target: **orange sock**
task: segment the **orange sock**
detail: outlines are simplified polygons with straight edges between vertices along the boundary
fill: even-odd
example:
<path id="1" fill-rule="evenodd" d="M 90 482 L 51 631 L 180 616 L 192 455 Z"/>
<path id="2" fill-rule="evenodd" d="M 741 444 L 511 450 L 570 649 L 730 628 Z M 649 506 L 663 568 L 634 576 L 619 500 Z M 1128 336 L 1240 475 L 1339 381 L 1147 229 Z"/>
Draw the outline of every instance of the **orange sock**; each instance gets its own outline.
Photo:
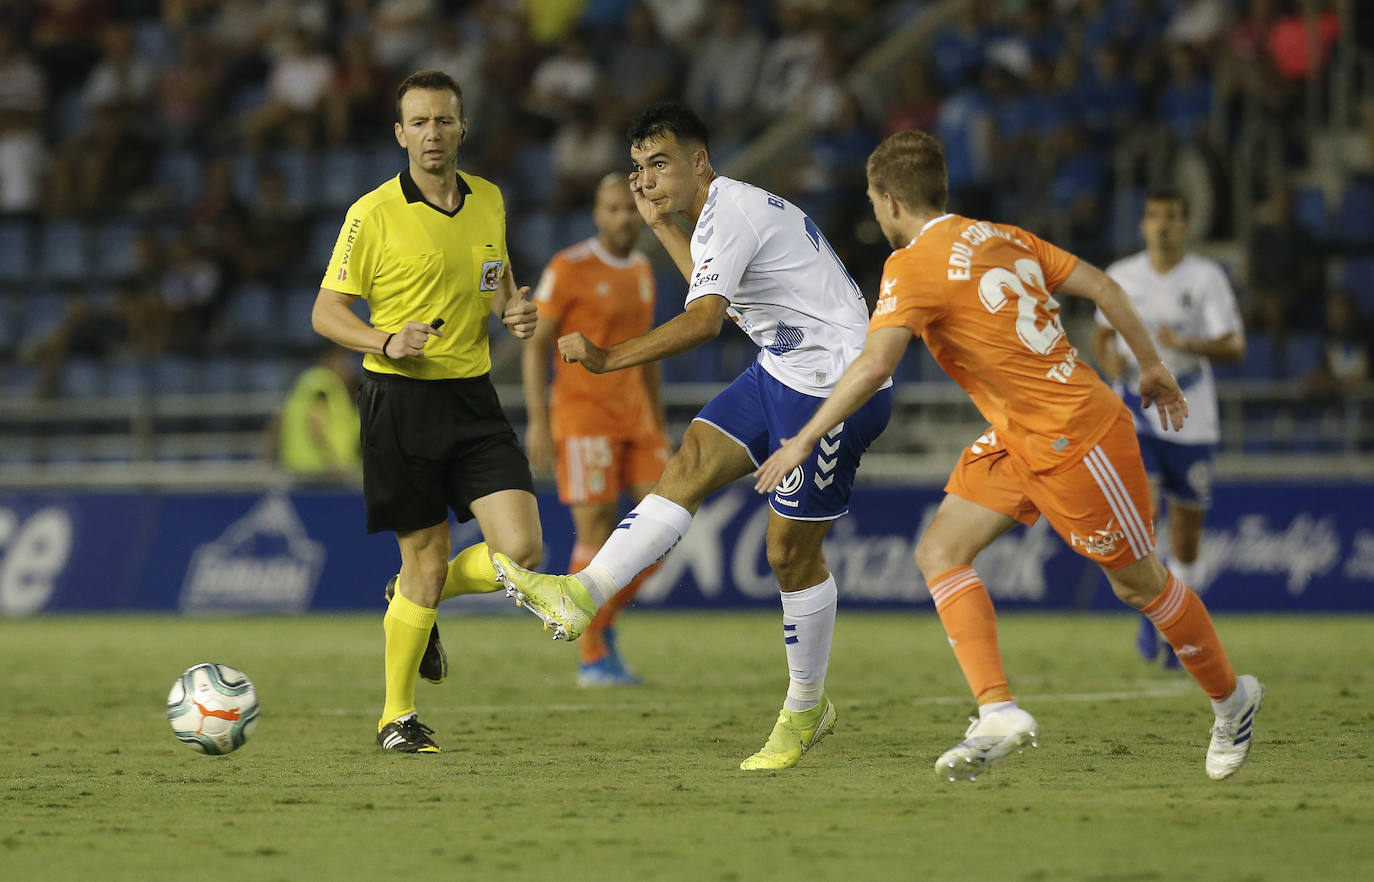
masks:
<path id="1" fill-rule="evenodd" d="M 1140 611 L 1155 624 L 1166 638 L 1184 667 L 1213 700 L 1221 700 L 1232 693 L 1236 683 L 1235 674 L 1203 602 L 1187 584 L 1170 574 L 1163 592 Z"/>
<path id="2" fill-rule="evenodd" d="M 972 566 L 962 566 L 944 573 L 930 581 L 929 590 L 957 660 L 979 705 L 1012 700 L 997 641 L 996 614 L 986 588 Z"/>
<path id="3" fill-rule="evenodd" d="M 620 612 L 629 605 L 643 584 L 657 569 L 659 565 L 654 564 L 642 572 L 626 586 L 618 591 L 601 606 L 579 641 L 581 661 L 586 664 L 594 663 L 604 657 L 606 650 L 603 636 L 605 629 L 613 625 Z M 588 637 L 594 638 L 589 642 Z"/>

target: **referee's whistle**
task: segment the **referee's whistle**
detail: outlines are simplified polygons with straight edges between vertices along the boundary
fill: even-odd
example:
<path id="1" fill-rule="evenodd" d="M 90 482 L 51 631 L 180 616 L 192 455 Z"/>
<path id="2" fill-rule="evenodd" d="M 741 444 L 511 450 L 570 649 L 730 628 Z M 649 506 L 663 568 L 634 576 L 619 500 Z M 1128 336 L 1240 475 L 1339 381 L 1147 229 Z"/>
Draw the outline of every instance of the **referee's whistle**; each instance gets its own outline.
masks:
<path id="1" fill-rule="evenodd" d="M 435 330 L 439 330 L 444 323 L 444 319 L 441 317 L 434 319 L 431 323 L 431 327 Z"/>

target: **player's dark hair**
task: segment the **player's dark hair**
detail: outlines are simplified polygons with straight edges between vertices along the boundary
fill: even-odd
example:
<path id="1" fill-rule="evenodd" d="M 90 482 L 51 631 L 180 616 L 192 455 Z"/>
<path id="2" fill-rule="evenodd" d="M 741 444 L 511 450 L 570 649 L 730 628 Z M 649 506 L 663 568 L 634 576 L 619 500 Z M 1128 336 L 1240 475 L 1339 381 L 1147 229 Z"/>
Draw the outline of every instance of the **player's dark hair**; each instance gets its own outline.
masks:
<path id="1" fill-rule="evenodd" d="M 1145 197 L 1146 201 L 1160 201 L 1177 203 L 1181 206 L 1184 218 L 1188 218 L 1190 207 L 1186 194 L 1179 187 L 1172 185 L 1154 185 L 1148 189 Z"/>
<path id="2" fill-rule="evenodd" d="M 421 70 L 413 73 L 406 77 L 398 86 L 396 97 L 396 117 L 398 122 L 402 122 L 401 100 L 406 93 L 412 89 L 435 90 L 450 90 L 458 98 L 460 117 L 463 111 L 463 96 L 458 82 L 451 75 L 439 70 Z"/>
<path id="3" fill-rule="evenodd" d="M 894 134 L 882 141 L 869 157 L 866 164 L 866 173 L 870 184 L 878 193 L 891 193 L 905 208 L 915 211 L 923 208 L 944 212 L 946 207 L 948 190 L 947 170 L 942 146 L 936 138 L 924 131 L 907 131 Z"/>
<path id="4" fill-rule="evenodd" d="M 709 150 L 707 127 L 696 113 L 682 102 L 669 100 L 656 103 L 647 108 L 637 112 L 631 117 L 627 129 L 627 139 L 632 147 L 637 147 L 647 140 L 671 133 L 676 136 L 679 142 L 696 141 Z"/>

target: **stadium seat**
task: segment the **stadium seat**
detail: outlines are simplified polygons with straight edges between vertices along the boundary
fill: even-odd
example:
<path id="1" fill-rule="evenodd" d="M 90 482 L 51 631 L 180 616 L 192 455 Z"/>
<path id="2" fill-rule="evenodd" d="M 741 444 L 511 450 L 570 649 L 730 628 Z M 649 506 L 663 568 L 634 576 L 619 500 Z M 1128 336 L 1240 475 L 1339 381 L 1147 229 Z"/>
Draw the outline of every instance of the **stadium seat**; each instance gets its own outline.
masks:
<path id="1" fill-rule="evenodd" d="M 1360 180 L 1348 184 L 1343 192 L 1340 206 L 1335 226 L 1341 243 L 1351 247 L 1374 246 L 1374 181 Z"/>
<path id="2" fill-rule="evenodd" d="M 189 151 L 168 151 L 161 154 L 156 167 L 155 176 L 159 186 L 173 201 L 176 205 L 188 206 L 194 203 L 200 196 L 202 176 L 202 166 L 199 156 Z"/>
<path id="3" fill-rule="evenodd" d="M 1346 258 L 1341 275 L 1342 289 L 1354 298 L 1365 320 L 1374 319 L 1374 257 Z"/>
<path id="4" fill-rule="evenodd" d="M 288 390 L 291 378 L 291 370 L 286 362 L 278 358 L 261 358 L 249 360 L 246 365 L 245 376 L 245 391 L 263 393 L 267 392 L 283 394 Z"/>
<path id="5" fill-rule="evenodd" d="M 313 223 L 306 259 L 310 267 L 315 268 L 322 273 L 329 262 L 342 225 L 342 216 L 336 217 L 322 217 Z"/>
<path id="6" fill-rule="evenodd" d="M 1322 359 L 1322 349 L 1320 335 L 1313 333 L 1300 333 L 1292 335 L 1288 340 L 1285 349 L 1285 376 L 1292 379 L 1302 379 L 1320 364 Z"/>
<path id="7" fill-rule="evenodd" d="M 196 379 L 196 387 L 198 391 L 209 394 L 228 394 L 244 392 L 244 365 L 242 360 L 231 356 L 215 356 L 207 359 L 199 366 Z"/>
<path id="8" fill-rule="evenodd" d="M 306 288 L 294 289 L 286 293 L 282 321 L 282 334 L 286 342 L 295 347 L 302 349 L 312 349 L 323 343 L 325 339 L 314 331 L 311 317 L 316 298 L 317 288 Z"/>
<path id="9" fill-rule="evenodd" d="M 316 172 L 316 168 L 312 161 L 304 154 L 294 150 L 281 150 L 274 153 L 270 161 L 281 172 L 285 182 L 287 200 L 299 206 L 310 206 L 318 203 Z M 353 198 L 362 195 L 359 191 Z M 256 191 L 252 197 L 256 199 Z"/>
<path id="10" fill-rule="evenodd" d="M 143 396 L 149 392 L 149 367 L 146 362 L 135 358 L 122 357 L 114 360 L 107 365 L 108 379 L 107 394 L 114 398 L 127 399 L 135 399 Z"/>
<path id="11" fill-rule="evenodd" d="M 117 280 L 131 278 L 137 271 L 136 246 L 138 241 L 139 231 L 135 223 L 129 218 L 119 218 L 107 222 L 100 227 L 96 235 L 94 266 L 96 277 L 107 280 Z"/>
<path id="12" fill-rule="evenodd" d="M 18 330 L 19 325 L 16 298 L 4 292 L 0 292 L 0 354 L 6 354 L 17 344 L 19 335 Z"/>
<path id="13" fill-rule="evenodd" d="M 87 230 L 82 223 L 70 220 L 49 221 L 43 226 L 40 238 L 39 273 L 46 279 L 52 281 L 76 281 L 85 279 L 89 275 L 90 265 L 88 251 Z"/>
<path id="14" fill-rule="evenodd" d="M 19 341 L 26 343 L 35 343 L 44 341 L 54 333 L 68 313 L 68 300 L 63 295 L 48 291 L 32 293 L 24 298 L 22 305 L 22 322 Z"/>
<path id="15" fill-rule="evenodd" d="M 1276 354 L 1276 349 L 1273 337 L 1266 333 L 1254 333 L 1246 335 L 1246 355 L 1241 363 L 1227 363 L 1216 361 L 1212 363 L 1214 376 L 1218 381 L 1235 380 L 1271 380 L 1280 377 L 1280 367 Z"/>
<path id="16" fill-rule="evenodd" d="M 152 390 L 155 395 L 173 395 L 188 394 L 195 391 L 196 367 L 192 360 L 183 356 L 166 355 L 153 362 L 151 376 Z"/>
<path id="17" fill-rule="evenodd" d="M 320 191 L 321 203 L 326 208 L 337 210 L 345 209 L 376 184 L 370 183 L 364 158 L 358 151 L 346 148 L 336 148 L 327 152 L 324 158 L 321 173 Z"/>
<path id="18" fill-rule="evenodd" d="M 264 285 L 251 284 L 238 287 L 231 292 L 224 307 L 223 318 L 229 323 L 230 337 L 240 345 L 247 348 L 274 347 L 284 340 L 281 316 L 276 297 L 273 291 Z"/>
<path id="19" fill-rule="evenodd" d="M 64 398 L 87 399 L 100 397 L 106 393 L 107 385 L 107 370 L 103 362 L 88 358 L 71 358 L 63 366 L 61 382 L 61 393 Z"/>
<path id="20" fill-rule="evenodd" d="M 33 231 L 29 222 L 17 219 L 0 219 L 0 282 L 10 282 L 27 281 L 30 274 Z"/>
<path id="21" fill-rule="evenodd" d="M 1294 208 L 1297 222 L 1319 242 L 1327 241 L 1328 235 L 1328 222 L 1324 191 L 1320 186 L 1306 186 L 1298 189 L 1294 195 Z"/>

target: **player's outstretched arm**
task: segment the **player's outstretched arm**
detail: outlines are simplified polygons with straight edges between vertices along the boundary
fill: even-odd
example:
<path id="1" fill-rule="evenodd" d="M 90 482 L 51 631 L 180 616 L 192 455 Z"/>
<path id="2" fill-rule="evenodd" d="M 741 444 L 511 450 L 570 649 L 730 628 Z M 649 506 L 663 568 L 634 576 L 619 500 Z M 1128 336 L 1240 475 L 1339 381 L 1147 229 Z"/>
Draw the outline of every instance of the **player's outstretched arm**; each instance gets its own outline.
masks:
<path id="1" fill-rule="evenodd" d="M 879 328 L 869 333 L 863 351 L 838 380 L 831 394 L 806 424 L 791 439 L 784 439 L 782 444 L 755 472 L 756 479 L 755 490 L 761 494 L 771 493 L 789 473 L 809 457 L 822 436 L 868 401 L 891 376 L 913 336 L 907 328 Z"/>
<path id="2" fill-rule="evenodd" d="M 683 313 L 647 333 L 616 344 L 607 349 L 599 347 L 579 332 L 558 338 L 558 348 L 563 361 L 580 363 L 593 373 L 603 373 L 623 369 L 669 357 L 689 350 L 717 336 L 723 322 L 728 304 L 724 298 L 716 295 L 704 295 L 690 302 Z"/>
<path id="3" fill-rule="evenodd" d="M 1158 403 L 1160 425 L 1164 429 L 1180 429 L 1187 414 L 1186 401 L 1174 377 L 1164 364 L 1141 318 L 1120 286 L 1103 271 L 1081 260 L 1055 292 L 1084 297 L 1095 302 L 1108 321 L 1130 348 L 1140 366 L 1141 380 L 1139 392 L 1144 409 Z"/>

